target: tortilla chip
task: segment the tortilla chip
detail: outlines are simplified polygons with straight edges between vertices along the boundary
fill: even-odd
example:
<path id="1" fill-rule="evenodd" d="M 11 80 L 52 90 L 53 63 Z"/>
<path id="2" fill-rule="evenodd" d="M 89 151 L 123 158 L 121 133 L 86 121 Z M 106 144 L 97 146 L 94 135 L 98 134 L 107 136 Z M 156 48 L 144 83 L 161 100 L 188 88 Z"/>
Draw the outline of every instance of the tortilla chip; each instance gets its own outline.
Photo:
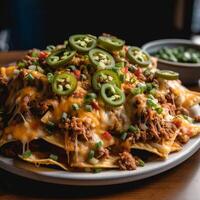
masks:
<path id="1" fill-rule="evenodd" d="M 22 157 L 24 156 L 19 155 L 19 159 L 20 158 L 25 161 L 32 163 L 33 163 L 38 166 L 39 165 L 48 165 L 57 166 L 67 171 L 68 171 L 68 168 L 66 164 L 64 163 L 58 162 L 52 159 L 48 158 L 40 158 L 37 154 L 33 153 L 32 154 L 30 157 L 26 158 Z"/>
<path id="2" fill-rule="evenodd" d="M 161 144 L 152 142 L 144 143 L 138 142 L 132 145 L 131 149 L 136 149 L 145 150 L 158 155 L 159 156 L 165 159 L 167 158 L 171 150 L 171 148 L 178 133 L 177 131 L 169 140 L 164 140 L 160 143 Z"/>
<path id="3" fill-rule="evenodd" d="M 86 168 L 109 168 L 111 169 L 118 168 L 120 167 L 116 165 L 116 160 L 117 162 L 118 157 L 110 157 L 106 159 L 105 159 L 94 165 L 84 162 L 79 162 L 77 163 L 75 162 L 71 164 L 71 167 Z"/>
<path id="4" fill-rule="evenodd" d="M 178 152 L 178 151 L 182 150 L 182 146 L 177 142 L 175 141 L 172 146 L 171 149 L 170 153 L 174 152 Z"/>
<path id="5" fill-rule="evenodd" d="M 191 130 L 189 135 L 191 139 L 191 137 L 194 137 L 200 134 L 200 125 L 195 124 L 191 124 Z"/>
<path id="6" fill-rule="evenodd" d="M 11 139 L 9 139 L 8 136 L 3 134 L 0 139 L 0 148 L 4 145 L 8 143 L 16 141 L 17 140 Z"/>
<path id="7" fill-rule="evenodd" d="M 49 143 L 54 145 L 63 149 L 65 149 L 65 142 L 64 135 L 62 134 L 56 133 L 51 135 L 47 135 L 43 137 L 42 138 L 42 139 Z"/>
<path id="8" fill-rule="evenodd" d="M 177 81 L 168 81 L 168 83 L 172 90 L 174 94 L 178 97 L 180 97 L 179 100 L 179 104 L 187 109 L 188 109 L 193 106 L 200 103 L 200 92 L 193 91 L 189 90 L 183 86 Z"/>

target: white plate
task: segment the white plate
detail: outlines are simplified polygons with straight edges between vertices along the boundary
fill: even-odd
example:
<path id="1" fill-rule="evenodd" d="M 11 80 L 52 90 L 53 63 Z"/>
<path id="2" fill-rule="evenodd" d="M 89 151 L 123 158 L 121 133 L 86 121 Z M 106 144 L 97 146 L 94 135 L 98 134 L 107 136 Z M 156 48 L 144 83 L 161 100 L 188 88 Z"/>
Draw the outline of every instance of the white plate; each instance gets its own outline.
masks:
<path id="1" fill-rule="evenodd" d="M 182 151 L 176 153 L 172 153 L 167 160 L 163 161 L 155 161 L 146 163 L 144 167 L 138 167 L 137 170 L 131 171 L 120 171 L 114 170 L 97 173 L 75 172 L 67 172 L 59 170 L 51 169 L 43 167 L 37 167 L 31 164 L 22 161 L 16 160 L 11 159 L 0 156 L 0 167 L 3 169 L 15 174 L 26 177 L 32 179 L 45 182 L 52 183 L 67 185 L 108 185 L 128 182 L 142 179 L 158 174 L 176 166 L 184 161 L 196 152 L 200 147 L 200 136 L 192 139 L 183 147 Z"/>

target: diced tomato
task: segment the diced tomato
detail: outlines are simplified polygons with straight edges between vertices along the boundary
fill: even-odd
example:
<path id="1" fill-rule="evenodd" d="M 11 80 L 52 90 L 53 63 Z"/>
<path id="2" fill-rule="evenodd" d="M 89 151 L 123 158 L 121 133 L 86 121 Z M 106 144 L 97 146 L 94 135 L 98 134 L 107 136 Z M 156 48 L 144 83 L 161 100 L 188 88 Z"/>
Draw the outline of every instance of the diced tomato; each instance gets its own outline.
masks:
<path id="1" fill-rule="evenodd" d="M 181 127 L 182 122 L 181 121 L 181 120 L 176 119 L 172 122 L 176 125 L 177 128 Z"/>
<path id="2" fill-rule="evenodd" d="M 111 140 L 112 139 L 112 135 L 107 131 L 105 131 L 102 135 L 103 138 L 107 140 Z"/>
<path id="3" fill-rule="evenodd" d="M 128 73 L 128 66 L 127 66 L 125 67 L 124 68 L 124 73 Z"/>
<path id="4" fill-rule="evenodd" d="M 48 54 L 47 52 L 43 51 L 41 51 L 39 55 L 40 60 L 41 59 L 43 59 L 47 58 Z"/>
<path id="5" fill-rule="evenodd" d="M 134 74 L 138 77 L 140 77 L 142 74 L 142 69 L 138 67 L 135 71 Z"/>
<path id="6" fill-rule="evenodd" d="M 80 79 L 81 72 L 79 71 L 81 70 L 75 70 L 73 71 L 74 75 L 78 78 L 76 79 Z"/>
<path id="7" fill-rule="evenodd" d="M 94 101 L 92 101 L 91 104 L 94 109 L 99 110 L 100 107 L 99 106 L 98 102 Z"/>
<path id="8" fill-rule="evenodd" d="M 125 46 L 125 50 L 127 53 L 128 49 L 128 46 Z"/>

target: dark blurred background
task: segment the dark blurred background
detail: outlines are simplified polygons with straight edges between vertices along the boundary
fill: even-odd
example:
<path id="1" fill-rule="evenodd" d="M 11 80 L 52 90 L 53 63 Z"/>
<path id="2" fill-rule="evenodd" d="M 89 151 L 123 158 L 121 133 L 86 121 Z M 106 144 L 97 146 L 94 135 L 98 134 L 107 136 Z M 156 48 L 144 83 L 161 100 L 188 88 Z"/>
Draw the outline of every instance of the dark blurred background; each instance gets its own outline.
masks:
<path id="1" fill-rule="evenodd" d="M 0 50 L 18 50 L 29 49 L 34 47 L 43 49 L 49 44 L 55 44 L 60 43 L 72 34 L 79 33 L 89 33 L 98 35 L 104 32 L 115 35 L 127 41 L 127 43 L 140 46 L 145 43 L 152 40 L 166 38 L 187 38 L 200 33 L 200 0 L 140 0 L 136 1 L 126 0 L 95 0 L 91 1 L 87 0 L 56 0 L 52 1 L 48 0 L 0 0 Z"/>

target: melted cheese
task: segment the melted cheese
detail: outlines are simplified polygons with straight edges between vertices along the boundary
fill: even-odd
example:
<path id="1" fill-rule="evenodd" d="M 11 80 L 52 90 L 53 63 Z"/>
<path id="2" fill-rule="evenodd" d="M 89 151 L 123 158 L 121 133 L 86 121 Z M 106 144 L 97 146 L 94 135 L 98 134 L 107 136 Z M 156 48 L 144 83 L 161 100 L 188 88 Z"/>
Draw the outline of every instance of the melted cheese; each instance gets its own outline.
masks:
<path id="1" fill-rule="evenodd" d="M 0 70 L 0 74 L 1 74 L 3 78 L 8 79 L 12 78 L 14 74 L 14 72 L 16 68 L 16 66 L 11 66 L 7 67 L 1 67 Z"/>
<path id="2" fill-rule="evenodd" d="M 61 98 L 61 100 L 59 104 L 55 109 L 52 115 L 53 116 L 55 120 L 59 120 L 62 115 L 63 112 L 70 112 L 71 108 L 72 108 L 72 104 L 76 104 L 81 105 L 83 103 L 84 99 L 83 97 L 77 97 L 72 96 L 68 97 L 65 97 Z M 77 94 L 79 92 L 83 94 L 87 93 L 86 92 L 84 89 L 79 86 L 78 86 L 76 90 Z"/>
<path id="3" fill-rule="evenodd" d="M 184 108 L 188 108 L 192 107 L 192 106 L 200 103 L 200 93 L 192 91 L 189 90 L 184 87 L 185 86 L 180 85 L 180 83 L 176 81 L 168 81 L 168 84 L 172 89 L 174 93 L 178 98 L 178 102 L 177 103 L 181 106 L 186 107 Z"/>
<path id="4" fill-rule="evenodd" d="M 27 143 L 35 139 L 37 139 L 45 135 L 44 130 L 43 132 L 40 128 L 40 126 L 37 121 L 33 120 L 32 120 L 21 123 L 15 125 L 11 125 L 5 128 L 4 130 L 4 134 L 6 134 L 9 138 L 11 134 L 12 138 L 13 136 L 13 139 L 21 141 L 23 143 Z"/>
<path id="5" fill-rule="evenodd" d="M 83 99 L 81 98 L 75 98 L 71 96 L 70 97 L 63 99 L 65 98 L 62 98 L 60 103 L 59 104 L 55 109 L 52 115 L 55 120 L 59 120 L 61 117 L 63 112 L 70 112 L 70 111 L 72 108 L 72 104 L 76 104 L 75 103 L 80 105 L 81 103 L 82 105 Z"/>

